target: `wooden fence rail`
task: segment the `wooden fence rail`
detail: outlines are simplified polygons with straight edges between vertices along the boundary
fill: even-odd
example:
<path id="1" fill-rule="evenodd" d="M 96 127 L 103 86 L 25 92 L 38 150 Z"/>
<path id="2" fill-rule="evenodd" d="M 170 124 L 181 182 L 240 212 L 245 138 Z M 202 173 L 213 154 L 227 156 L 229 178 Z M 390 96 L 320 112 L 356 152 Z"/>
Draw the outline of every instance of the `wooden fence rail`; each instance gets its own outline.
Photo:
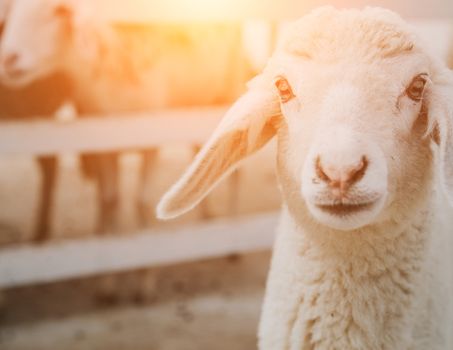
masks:
<path id="1" fill-rule="evenodd" d="M 71 278 L 144 267 L 178 263 L 188 261 L 223 256 L 234 253 L 264 250 L 271 247 L 274 237 L 274 230 L 277 220 L 277 215 L 273 213 L 260 215 L 234 220 L 224 220 L 216 222 L 194 225 L 177 229 L 162 231 L 151 230 L 127 236 L 118 237 L 91 238 L 78 241 L 68 241 L 49 243 L 42 246 L 18 246 L 0 250 L 0 288 L 15 287 L 30 284 L 49 282 Z"/>
<path id="2" fill-rule="evenodd" d="M 44 120 L 0 123 L 0 155 L 14 155 L 18 154 L 45 155 L 87 151 L 105 151 L 119 149 L 129 149 L 161 146 L 170 143 L 203 143 L 226 111 L 226 107 L 217 107 L 215 108 L 198 108 L 179 110 L 165 110 L 153 113 L 83 118 L 70 121 L 54 121 Z"/>

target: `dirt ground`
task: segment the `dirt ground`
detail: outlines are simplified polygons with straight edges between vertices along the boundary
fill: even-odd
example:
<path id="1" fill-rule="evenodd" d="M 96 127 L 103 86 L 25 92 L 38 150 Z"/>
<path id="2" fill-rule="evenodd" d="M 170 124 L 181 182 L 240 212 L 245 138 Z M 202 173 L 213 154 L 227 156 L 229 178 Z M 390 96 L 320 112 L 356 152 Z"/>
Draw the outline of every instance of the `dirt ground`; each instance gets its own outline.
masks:
<path id="1" fill-rule="evenodd" d="M 99 279 L 93 278 L 9 290 L 4 294 L 8 301 L 0 318 L 0 350 L 50 350 L 109 349 L 202 350 L 206 349 L 227 350 L 247 350 L 256 348 L 256 331 L 270 256 L 268 252 L 222 258 L 156 269 L 152 270 L 157 279 L 156 288 L 146 301 L 139 302 L 134 298 L 133 281 L 137 274 L 130 272 L 117 275 L 121 285 L 120 298 L 114 305 L 103 305 L 96 302 L 95 287 Z"/>
<path id="2" fill-rule="evenodd" d="M 9 350 L 135 349 L 166 350 L 256 349 L 256 330 L 270 256 L 269 251 L 189 263 L 172 266 L 131 271 L 116 274 L 117 286 L 112 300 L 99 300 L 98 289 L 101 276 L 5 290 L 3 294 L 4 301 L 0 310 L 0 349 Z M 0 242 L 4 245 L 28 241 L 31 237 L 40 178 L 34 160 L 27 157 L 0 159 Z M 52 226 L 53 239 L 82 239 L 93 234 L 96 214 L 94 185 L 81 177 L 77 165 L 77 157 L 66 156 L 61 159 L 61 170 L 56 198 L 55 214 Z M 274 165 L 274 144 L 242 165 L 237 212 L 241 215 L 279 209 L 280 199 L 275 182 Z M 116 234 L 131 234 L 140 227 L 134 211 L 140 156 L 131 152 L 122 158 L 121 188 L 122 202 L 120 222 Z M 152 180 L 153 190 L 148 197 L 153 206 L 171 183 L 175 181 L 191 159 L 190 147 L 175 146 L 162 149 Z M 208 208 L 214 219 L 228 214 L 228 199 L 231 191 L 227 179 L 208 199 Z M 201 213 L 198 209 L 177 220 L 165 223 L 157 222 L 150 211 L 149 228 L 173 227 L 200 220 Z M 152 288 L 144 288 L 144 280 L 152 275 Z"/>

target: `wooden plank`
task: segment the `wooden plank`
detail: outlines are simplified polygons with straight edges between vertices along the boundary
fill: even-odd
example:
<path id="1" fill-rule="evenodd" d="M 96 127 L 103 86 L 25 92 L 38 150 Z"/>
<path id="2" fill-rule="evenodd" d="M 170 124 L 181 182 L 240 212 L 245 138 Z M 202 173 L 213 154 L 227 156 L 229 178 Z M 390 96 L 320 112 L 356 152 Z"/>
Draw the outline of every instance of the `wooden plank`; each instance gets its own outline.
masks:
<path id="1" fill-rule="evenodd" d="M 104 151 L 122 149 L 148 148 L 170 143 L 203 143 L 218 123 L 226 111 L 226 107 L 217 107 L 215 108 L 198 108 L 179 110 L 166 110 L 159 112 L 144 114 L 94 117 L 62 122 L 58 121 L 41 120 L 37 121 L 5 122 L 0 122 L 0 155 L 11 155 L 22 154 L 41 155 L 60 154 L 87 151 Z"/>
<path id="2" fill-rule="evenodd" d="M 228 220 L 193 226 L 171 231 L 146 231 L 140 234 L 118 237 L 92 238 L 79 241 L 50 243 L 42 246 L 21 246 L 7 248 L 0 250 L 0 287 L 4 288 L 21 286 L 29 284 L 43 283 L 72 278 L 150 266 L 171 264 L 200 259 L 222 256 L 229 254 L 270 249 L 274 239 L 274 232 L 277 222 L 277 213 L 259 215 L 240 219 L 234 221 Z"/>

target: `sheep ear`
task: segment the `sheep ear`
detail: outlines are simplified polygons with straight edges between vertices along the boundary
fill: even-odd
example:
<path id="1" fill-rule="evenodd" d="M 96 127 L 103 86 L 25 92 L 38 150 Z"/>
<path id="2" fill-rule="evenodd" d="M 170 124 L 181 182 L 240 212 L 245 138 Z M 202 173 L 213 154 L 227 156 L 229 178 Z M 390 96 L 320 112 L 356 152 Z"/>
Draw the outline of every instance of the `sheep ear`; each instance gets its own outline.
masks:
<path id="1" fill-rule="evenodd" d="M 451 205 L 453 205 L 453 72 L 445 69 L 442 73 L 440 81 L 435 81 L 429 99 L 429 117 L 433 126 L 433 138 L 439 146 L 439 151 L 440 179 L 444 190 Z"/>
<path id="2" fill-rule="evenodd" d="M 211 137 L 201 150 L 187 170 L 176 184 L 162 198 L 157 208 L 157 217 L 163 219 L 169 219 L 180 215 L 188 211 L 198 204 L 215 186 L 221 179 L 233 169 L 238 162 L 262 147 L 275 135 L 277 124 L 281 113 L 278 99 L 273 91 L 251 89 L 236 102 L 230 109 Z"/>

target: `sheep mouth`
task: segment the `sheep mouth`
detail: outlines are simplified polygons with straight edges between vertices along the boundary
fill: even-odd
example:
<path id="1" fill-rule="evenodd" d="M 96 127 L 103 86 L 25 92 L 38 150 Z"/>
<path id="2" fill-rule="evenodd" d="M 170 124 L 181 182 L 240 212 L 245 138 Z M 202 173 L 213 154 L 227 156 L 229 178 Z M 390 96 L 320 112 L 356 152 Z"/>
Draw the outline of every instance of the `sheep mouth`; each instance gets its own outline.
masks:
<path id="1" fill-rule="evenodd" d="M 2 72 L 2 77 L 1 77 L 3 81 L 6 85 L 14 88 L 18 88 L 23 86 L 30 82 L 31 79 L 29 75 L 27 70 L 17 69 L 17 70 L 10 71 L 12 70 Z"/>
<path id="2" fill-rule="evenodd" d="M 22 78 L 26 73 L 27 71 L 23 69 L 17 68 L 15 69 L 11 69 L 5 70 L 5 72 L 4 74 L 6 79 L 14 80 Z"/>
<path id="3" fill-rule="evenodd" d="M 359 212 L 368 211 L 372 209 L 375 203 L 374 201 L 372 202 L 352 204 L 347 204 L 343 203 L 328 205 L 316 205 L 319 209 L 332 215 L 337 216 L 345 216 L 358 213 Z"/>

